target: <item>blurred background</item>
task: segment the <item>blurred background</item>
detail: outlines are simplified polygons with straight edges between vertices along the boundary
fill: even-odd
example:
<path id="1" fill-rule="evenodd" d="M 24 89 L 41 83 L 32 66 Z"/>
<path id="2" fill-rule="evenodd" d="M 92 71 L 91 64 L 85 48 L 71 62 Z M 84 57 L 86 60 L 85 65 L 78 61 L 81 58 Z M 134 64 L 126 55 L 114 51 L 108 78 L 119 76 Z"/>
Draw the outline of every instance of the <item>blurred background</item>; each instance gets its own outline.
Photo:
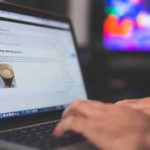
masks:
<path id="1" fill-rule="evenodd" d="M 27 0 L 2 0 L 4 1 L 25 6 L 56 13 L 62 15 L 68 16 L 72 20 L 76 35 L 79 48 L 79 53 L 82 61 L 82 65 L 85 69 L 91 93 L 91 98 L 98 99 L 108 102 L 114 102 L 121 99 L 146 97 L 150 95 L 150 4 L 149 0 Z"/>

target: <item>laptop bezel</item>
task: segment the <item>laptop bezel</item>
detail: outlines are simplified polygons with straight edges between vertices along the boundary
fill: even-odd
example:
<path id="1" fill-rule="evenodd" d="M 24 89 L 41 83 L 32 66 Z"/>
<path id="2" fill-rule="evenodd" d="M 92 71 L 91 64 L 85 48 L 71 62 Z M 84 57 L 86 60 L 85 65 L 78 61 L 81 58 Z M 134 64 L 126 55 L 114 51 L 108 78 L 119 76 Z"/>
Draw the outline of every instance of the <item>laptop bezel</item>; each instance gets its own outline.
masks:
<path id="1" fill-rule="evenodd" d="M 46 11 L 42 11 L 37 9 L 29 8 L 18 5 L 11 4 L 6 2 L 0 2 L 0 10 L 3 10 L 28 15 L 45 18 L 55 20 L 69 23 L 71 27 L 71 31 L 73 35 L 73 38 L 74 42 L 78 57 L 79 63 L 81 70 L 82 75 L 85 87 L 85 88 L 88 98 L 90 98 L 90 93 L 86 75 L 85 76 L 85 71 L 82 65 L 81 64 L 81 60 L 79 56 L 79 52 L 77 46 L 77 44 L 74 31 L 73 28 L 73 26 L 70 19 L 69 18 L 65 16 L 61 16 L 57 14 L 51 13 Z M 59 110 L 57 110 L 49 112 L 47 112 L 36 114 L 29 115 L 23 116 L 14 117 L 10 118 L 0 119 L 0 131 L 3 130 L 19 127 L 28 125 L 35 124 L 48 121 L 59 120 L 61 116 L 63 109 Z"/>

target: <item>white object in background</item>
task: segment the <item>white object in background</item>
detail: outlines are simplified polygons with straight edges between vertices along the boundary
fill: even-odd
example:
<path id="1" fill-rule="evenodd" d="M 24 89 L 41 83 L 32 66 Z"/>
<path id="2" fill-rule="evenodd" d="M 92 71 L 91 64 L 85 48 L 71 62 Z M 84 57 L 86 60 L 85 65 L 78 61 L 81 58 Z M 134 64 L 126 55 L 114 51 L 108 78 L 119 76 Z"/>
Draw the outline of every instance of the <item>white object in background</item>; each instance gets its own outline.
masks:
<path id="1" fill-rule="evenodd" d="M 89 36 L 90 22 L 90 14 L 91 10 L 90 12 L 91 6 L 90 8 L 91 0 L 70 0 L 69 3 L 69 15 L 73 23 L 74 29 L 75 29 L 75 33 L 77 38 L 77 43 L 78 41 L 79 46 L 83 47 L 89 44 L 90 40 Z"/>

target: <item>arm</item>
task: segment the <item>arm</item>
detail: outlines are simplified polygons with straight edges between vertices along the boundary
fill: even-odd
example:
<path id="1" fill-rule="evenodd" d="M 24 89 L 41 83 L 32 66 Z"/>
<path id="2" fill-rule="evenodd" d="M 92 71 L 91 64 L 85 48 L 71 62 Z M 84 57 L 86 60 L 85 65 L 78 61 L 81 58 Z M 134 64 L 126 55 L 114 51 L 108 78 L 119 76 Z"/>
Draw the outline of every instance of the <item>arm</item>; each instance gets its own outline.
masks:
<path id="1" fill-rule="evenodd" d="M 119 105 L 106 104 L 98 102 L 90 101 L 85 102 L 81 101 L 76 101 L 68 107 L 65 111 L 63 115 L 62 121 L 58 125 L 54 131 L 54 135 L 58 137 L 63 135 L 63 133 L 69 130 L 72 130 L 81 134 L 84 136 L 91 142 L 99 148 L 101 149 L 101 148 L 105 150 L 139 150 L 143 149 L 142 150 L 146 147 L 150 148 L 148 144 L 149 143 L 150 143 L 149 139 L 150 135 L 149 133 L 150 131 L 150 117 L 147 115 L 139 111 L 130 108 L 130 107 Z"/>

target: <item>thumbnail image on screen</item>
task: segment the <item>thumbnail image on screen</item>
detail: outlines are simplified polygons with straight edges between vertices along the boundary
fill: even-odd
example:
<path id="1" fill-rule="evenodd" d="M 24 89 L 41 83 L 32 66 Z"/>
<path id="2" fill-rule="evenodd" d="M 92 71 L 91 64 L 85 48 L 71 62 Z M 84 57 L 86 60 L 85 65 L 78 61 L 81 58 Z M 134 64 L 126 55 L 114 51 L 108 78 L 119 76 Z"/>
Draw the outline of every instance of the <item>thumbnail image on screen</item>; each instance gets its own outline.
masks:
<path id="1" fill-rule="evenodd" d="M 103 29 L 103 43 L 106 49 L 110 50 L 111 51 L 132 51 L 130 52 L 139 51 L 149 51 L 150 53 L 150 0 L 105 0 L 106 4 L 105 10 L 107 15 L 107 16 L 104 22 Z"/>

